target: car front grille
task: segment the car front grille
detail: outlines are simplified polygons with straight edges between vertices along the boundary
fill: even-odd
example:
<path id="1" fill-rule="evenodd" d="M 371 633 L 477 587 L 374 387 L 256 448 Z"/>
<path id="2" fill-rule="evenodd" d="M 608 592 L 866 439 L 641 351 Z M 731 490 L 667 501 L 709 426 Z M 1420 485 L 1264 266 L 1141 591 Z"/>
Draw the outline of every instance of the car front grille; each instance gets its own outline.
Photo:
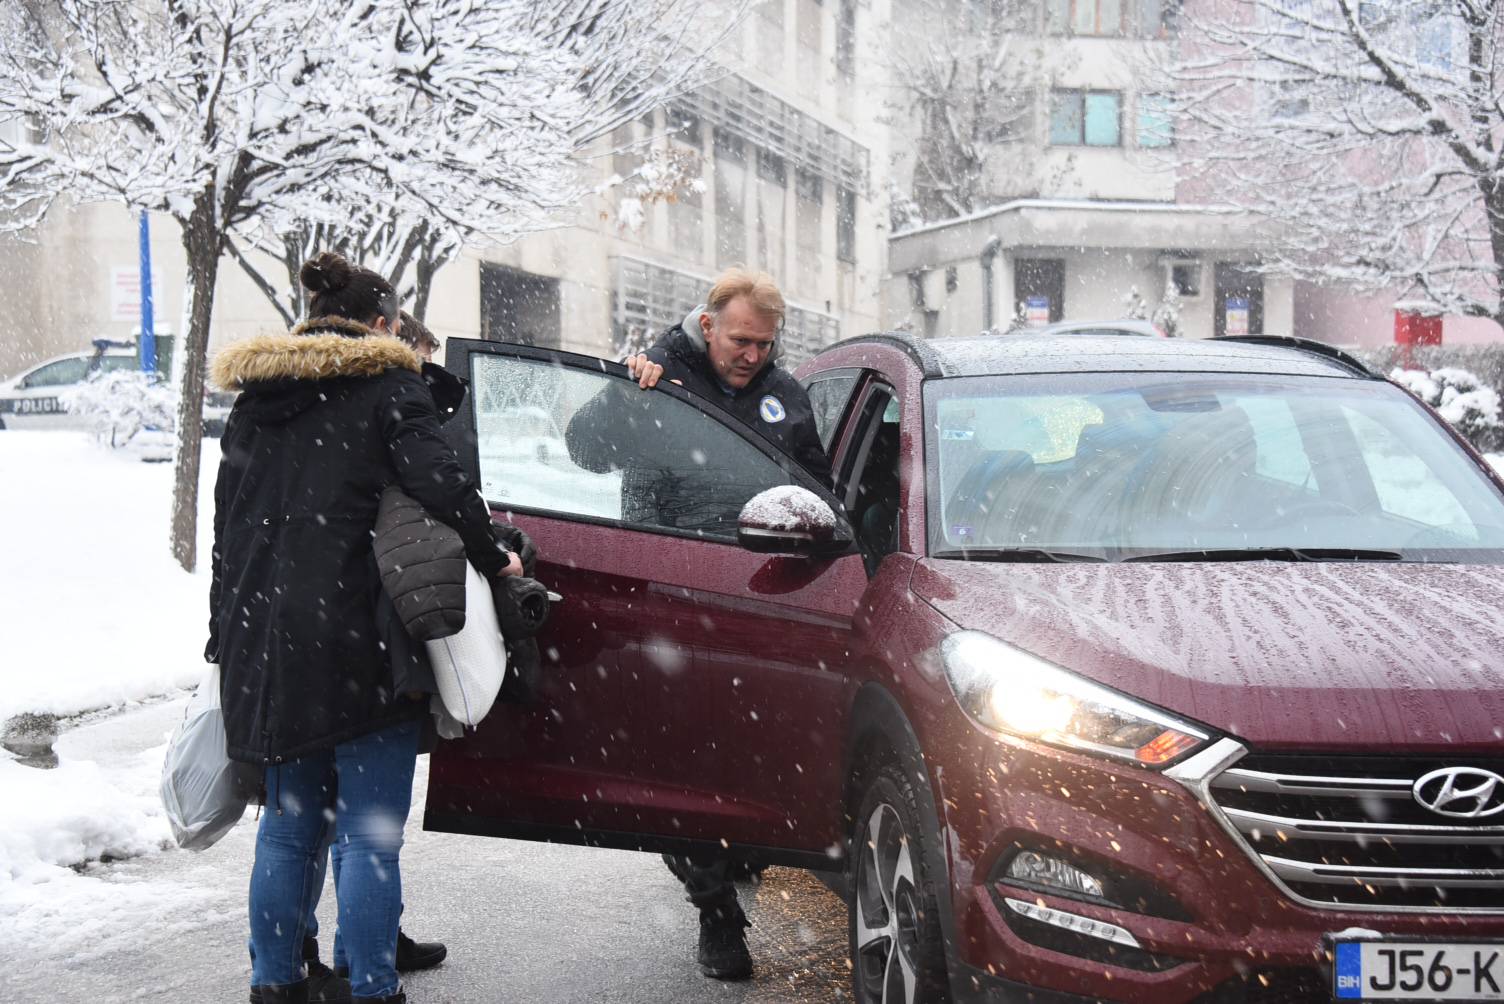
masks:
<path id="1" fill-rule="evenodd" d="M 1210 794 L 1250 851 L 1294 897 L 1322 906 L 1438 910 L 1504 910 L 1504 815 L 1470 822 L 1437 815 L 1417 802 L 1411 793 L 1417 779 L 1438 768 L 1469 766 L 1504 772 L 1500 761 L 1386 757 L 1342 757 L 1251 754 L 1210 780 Z"/>

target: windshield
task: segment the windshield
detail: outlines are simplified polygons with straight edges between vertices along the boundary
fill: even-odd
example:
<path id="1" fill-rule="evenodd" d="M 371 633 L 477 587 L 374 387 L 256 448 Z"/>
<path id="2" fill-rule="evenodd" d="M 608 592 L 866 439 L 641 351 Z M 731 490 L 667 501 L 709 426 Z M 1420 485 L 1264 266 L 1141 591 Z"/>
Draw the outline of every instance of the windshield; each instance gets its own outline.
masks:
<path id="1" fill-rule="evenodd" d="M 931 553 L 939 556 L 1008 558 L 1033 551 L 1033 558 L 1194 560 L 1199 552 L 1244 552 L 1246 558 L 1280 548 L 1300 560 L 1331 558 L 1430 561 L 1497 561 L 1504 557 L 1504 501 L 1487 477 L 1430 416 L 1399 388 L 1377 381 L 1287 377 L 1095 373 L 947 379 L 926 384 Z"/>

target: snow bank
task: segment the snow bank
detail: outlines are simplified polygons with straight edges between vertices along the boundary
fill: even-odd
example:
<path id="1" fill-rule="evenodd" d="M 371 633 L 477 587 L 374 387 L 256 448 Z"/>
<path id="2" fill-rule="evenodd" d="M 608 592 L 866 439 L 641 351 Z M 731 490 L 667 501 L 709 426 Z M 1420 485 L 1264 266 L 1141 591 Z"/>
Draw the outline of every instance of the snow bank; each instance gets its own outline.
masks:
<path id="1" fill-rule="evenodd" d="M 45 771 L 23 766 L 0 754 L 0 796 L 7 806 L 0 820 L 0 962 L 29 963 L 40 957 L 66 958 L 71 965 L 113 951 L 129 950 L 141 925 L 193 926 L 209 911 L 243 910 L 243 903 L 220 904 L 214 891 L 195 884 L 142 880 L 130 867 L 117 864 L 104 869 L 86 862 L 153 854 L 173 845 L 156 789 L 166 744 L 106 764 L 71 758 L 63 751 L 59 768 Z M 172 710 L 180 711 L 182 702 L 172 702 Z"/>
<path id="2" fill-rule="evenodd" d="M 103 766 L 89 761 L 61 762 L 56 769 L 44 770 L 23 766 L 10 759 L 0 760 L 0 788 L 7 806 L 4 824 L 0 828 L 0 918 L 6 914 L 6 905 L 27 897 L 12 886 L 31 886 L 65 877 L 71 866 L 102 858 L 135 856 L 170 845 L 172 837 L 156 790 L 166 744 L 140 753 L 138 759 L 126 764 Z"/>
<path id="3" fill-rule="evenodd" d="M 0 583 L 0 605 L 6 629 L 0 633 L 0 723 L 21 711 L 64 715 L 133 701 L 195 685 L 203 669 L 202 652 L 207 630 L 208 559 L 212 534 L 212 486 L 219 455 L 218 441 L 207 440 L 200 494 L 199 574 L 183 573 L 170 556 L 168 537 L 172 483 L 171 465 L 146 464 L 129 455 L 107 451 L 81 432 L 0 430 Z"/>

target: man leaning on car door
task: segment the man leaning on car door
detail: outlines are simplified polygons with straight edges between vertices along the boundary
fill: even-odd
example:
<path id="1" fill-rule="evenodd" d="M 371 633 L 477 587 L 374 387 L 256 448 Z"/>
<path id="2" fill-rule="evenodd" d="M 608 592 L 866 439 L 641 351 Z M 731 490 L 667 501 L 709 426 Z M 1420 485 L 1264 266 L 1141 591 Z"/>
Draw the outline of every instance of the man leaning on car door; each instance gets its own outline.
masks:
<path id="1" fill-rule="evenodd" d="M 793 377 L 777 365 L 777 339 L 783 327 L 786 303 L 772 278 L 766 273 L 730 268 L 716 278 L 706 303 L 664 332 L 650 350 L 626 360 L 628 370 L 644 390 L 665 378 L 708 400 L 762 434 L 827 486 L 831 484 L 831 468 L 821 444 L 808 395 Z M 683 883 L 689 899 L 701 911 L 697 962 L 706 976 L 726 980 L 750 978 L 753 967 L 743 931 L 748 925 L 732 880 L 739 864 L 725 854 L 711 853 L 663 856 L 667 866 Z M 604 398 L 578 411 L 565 433 L 572 460 L 589 470 L 618 466 L 633 446 L 622 442 L 622 427 L 606 420 L 607 402 Z M 677 512 L 714 507 L 716 484 L 678 485 L 673 498 L 663 498 L 663 492 L 631 490 L 624 479 L 623 494 Z M 687 489 L 707 496 L 692 501 L 678 497 Z M 739 510 L 745 498 L 728 499 L 728 511 Z M 679 525 L 676 519 L 656 521 L 665 526 Z"/>

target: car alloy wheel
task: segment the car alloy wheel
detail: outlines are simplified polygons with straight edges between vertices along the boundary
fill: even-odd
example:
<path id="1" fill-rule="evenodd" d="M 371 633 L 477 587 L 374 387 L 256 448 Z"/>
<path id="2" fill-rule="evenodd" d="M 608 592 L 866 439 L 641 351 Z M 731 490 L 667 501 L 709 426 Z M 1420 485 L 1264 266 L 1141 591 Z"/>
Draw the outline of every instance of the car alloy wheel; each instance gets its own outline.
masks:
<path id="1" fill-rule="evenodd" d="M 854 986 L 859 1004 L 928 1004 L 943 999 L 943 955 L 933 894 L 924 878 L 912 785 L 895 764 L 885 764 L 876 772 L 862 802 L 852 841 L 853 879 L 849 926 Z"/>

